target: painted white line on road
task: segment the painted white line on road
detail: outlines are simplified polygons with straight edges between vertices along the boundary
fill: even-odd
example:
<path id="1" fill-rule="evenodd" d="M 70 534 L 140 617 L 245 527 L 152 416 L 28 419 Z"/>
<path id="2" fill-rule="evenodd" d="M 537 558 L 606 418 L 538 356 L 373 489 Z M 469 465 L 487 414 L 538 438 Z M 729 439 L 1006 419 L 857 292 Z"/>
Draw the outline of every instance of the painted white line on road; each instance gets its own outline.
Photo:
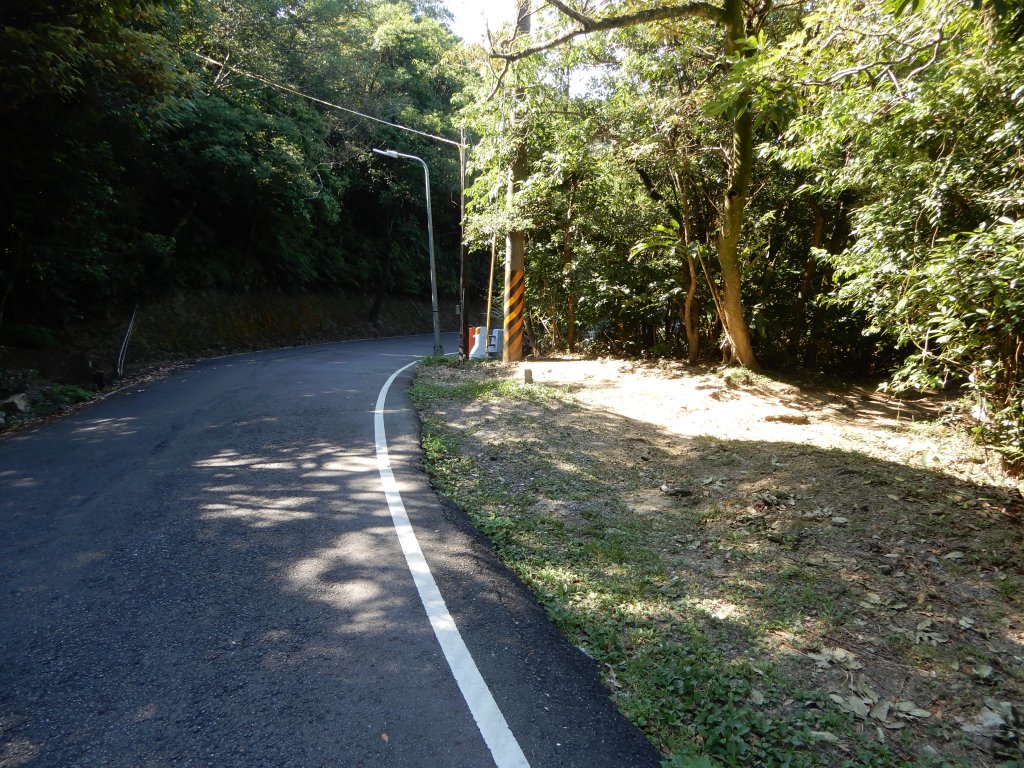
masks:
<path id="1" fill-rule="evenodd" d="M 374 414 L 376 450 L 380 477 L 393 522 L 408 566 L 434 632 L 456 681 L 498 768 L 529 768 L 529 764 L 480 673 L 447 607 L 432 575 L 411 525 L 391 467 L 384 424 L 384 408 L 387 395 L 395 379 L 404 371 L 417 363 L 413 362 L 399 369 L 392 374 L 379 393 Z"/>

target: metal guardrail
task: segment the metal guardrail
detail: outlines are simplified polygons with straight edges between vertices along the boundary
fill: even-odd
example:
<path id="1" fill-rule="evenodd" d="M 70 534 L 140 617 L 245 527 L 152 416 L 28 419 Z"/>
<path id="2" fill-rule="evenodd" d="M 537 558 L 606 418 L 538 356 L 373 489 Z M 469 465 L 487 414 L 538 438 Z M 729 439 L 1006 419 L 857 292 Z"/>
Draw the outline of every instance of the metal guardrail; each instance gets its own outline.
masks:
<path id="1" fill-rule="evenodd" d="M 122 378 L 124 367 L 129 342 L 135 325 L 137 314 L 137 308 L 133 313 L 128 328 L 121 346 L 117 362 L 117 377 Z"/>

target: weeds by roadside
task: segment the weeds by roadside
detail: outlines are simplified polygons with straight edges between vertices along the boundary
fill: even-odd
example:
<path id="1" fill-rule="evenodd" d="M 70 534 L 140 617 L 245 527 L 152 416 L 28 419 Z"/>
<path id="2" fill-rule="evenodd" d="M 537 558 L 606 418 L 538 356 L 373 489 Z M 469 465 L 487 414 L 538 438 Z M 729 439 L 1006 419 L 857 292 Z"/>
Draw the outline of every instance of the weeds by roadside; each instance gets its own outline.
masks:
<path id="1" fill-rule="evenodd" d="M 67 413 L 76 406 L 95 397 L 95 391 L 77 385 L 61 384 L 45 380 L 36 372 L 28 369 L 0 370 L 0 431 L 15 429 L 39 419 Z"/>

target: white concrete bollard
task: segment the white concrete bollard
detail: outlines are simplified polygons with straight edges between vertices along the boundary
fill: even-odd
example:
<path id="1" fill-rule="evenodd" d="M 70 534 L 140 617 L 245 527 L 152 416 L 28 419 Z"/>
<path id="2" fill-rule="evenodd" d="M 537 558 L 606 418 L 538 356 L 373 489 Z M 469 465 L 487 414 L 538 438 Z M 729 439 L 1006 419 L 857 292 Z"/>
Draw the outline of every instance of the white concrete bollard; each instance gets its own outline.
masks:
<path id="1" fill-rule="evenodd" d="M 469 359 L 484 359 L 487 354 L 485 334 L 485 327 L 474 327 L 470 329 L 472 338 L 471 350 L 469 354 Z"/>

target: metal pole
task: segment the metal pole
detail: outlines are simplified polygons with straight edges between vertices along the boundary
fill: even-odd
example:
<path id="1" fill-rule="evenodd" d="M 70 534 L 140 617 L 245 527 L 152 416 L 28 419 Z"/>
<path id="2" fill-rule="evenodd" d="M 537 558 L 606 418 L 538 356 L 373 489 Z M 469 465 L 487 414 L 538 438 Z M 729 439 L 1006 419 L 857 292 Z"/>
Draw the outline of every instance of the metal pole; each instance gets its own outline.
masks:
<path id="1" fill-rule="evenodd" d="M 466 178 L 466 156 L 465 133 L 464 129 L 460 129 L 459 161 L 460 165 L 460 286 L 459 290 L 460 322 L 460 343 L 463 356 L 468 359 L 470 353 L 469 340 L 469 325 L 466 301 L 466 255 L 465 232 L 465 200 Z"/>
<path id="2" fill-rule="evenodd" d="M 416 158 L 423 166 L 425 177 L 425 190 L 427 213 L 429 264 L 432 310 L 434 341 L 434 355 L 443 355 L 444 351 L 441 340 L 439 314 L 434 247 L 429 171 L 426 162 L 420 158 Z"/>
<path id="3" fill-rule="evenodd" d="M 133 312 L 123 343 L 118 356 L 116 371 L 118 378 L 122 377 L 126 358 L 127 351 L 130 339 L 132 335 L 137 315 L 137 307 Z"/>
<path id="4" fill-rule="evenodd" d="M 441 339 L 434 248 L 429 170 L 426 162 L 421 157 L 397 152 L 393 150 L 382 150 L 374 148 L 373 152 L 392 158 L 403 158 L 417 161 L 422 165 L 425 177 L 425 190 L 427 217 L 429 272 L 431 291 L 432 313 L 434 340 L 434 355 L 443 355 L 444 351 Z"/>
<path id="5" fill-rule="evenodd" d="M 487 297 L 486 332 L 486 337 L 487 343 L 489 343 L 491 332 L 491 317 L 493 302 L 493 291 L 494 277 L 496 266 L 496 257 L 497 251 L 496 240 L 496 236 L 492 235 L 491 252 L 491 257 Z"/>

